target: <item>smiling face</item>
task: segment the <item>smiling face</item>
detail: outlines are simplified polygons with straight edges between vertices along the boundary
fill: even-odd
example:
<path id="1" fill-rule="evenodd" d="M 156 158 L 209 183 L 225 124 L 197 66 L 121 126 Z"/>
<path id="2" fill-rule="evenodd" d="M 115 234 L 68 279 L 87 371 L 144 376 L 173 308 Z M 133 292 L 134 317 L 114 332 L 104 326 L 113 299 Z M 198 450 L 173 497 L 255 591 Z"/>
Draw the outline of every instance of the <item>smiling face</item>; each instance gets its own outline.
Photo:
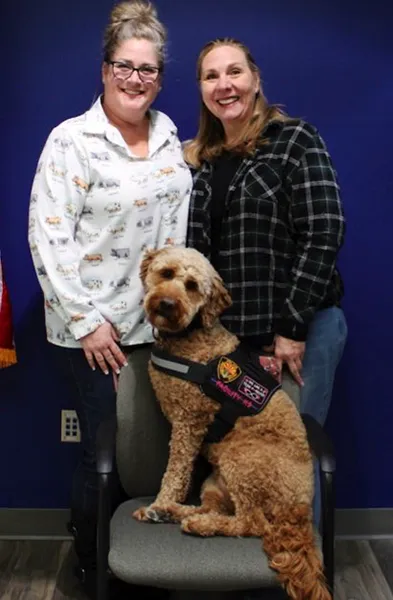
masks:
<path id="1" fill-rule="evenodd" d="M 236 129 L 250 119 L 253 113 L 256 95 L 260 88 L 260 83 L 258 74 L 250 69 L 244 50 L 232 45 L 221 45 L 214 48 L 206 54 L 201 63 L 200 82 L 202 98 L 205 105 L 210 112 L 220 120 L 226 132 Z"/>
<path id="2" fill-rule="evenodd" d="M 134 71 L 131 76 L 126 79 L 115 76 L 115 72 L 121 74 L 121 68 L 114 68 L 112 64 L 104 63 L 102 69 L 102 78 L 104 86 L 104 110 L 117 121 L 136 124 L 143 120 L 149 107 L 155 99 L 160 88 L 161 78 L 159 74 L 155 82 L 141 81 L 138 72 Z M 157 69 L 159 65 L 156 48 L 150 40 L 132 38 L 121 43 L 116 49 L 110 60 L 125 66 L 141 67 Z"/>

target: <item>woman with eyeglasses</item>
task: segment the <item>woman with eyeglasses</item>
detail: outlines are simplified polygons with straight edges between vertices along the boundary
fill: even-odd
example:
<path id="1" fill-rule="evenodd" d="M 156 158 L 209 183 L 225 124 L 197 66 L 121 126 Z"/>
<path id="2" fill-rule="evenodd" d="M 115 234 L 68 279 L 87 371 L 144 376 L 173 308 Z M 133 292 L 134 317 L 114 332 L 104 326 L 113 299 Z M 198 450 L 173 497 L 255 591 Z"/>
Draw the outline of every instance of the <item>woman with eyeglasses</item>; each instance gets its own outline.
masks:
<path id="1" fill-rule="evenodd" d="M 29 243 L 37 275 L 45 297 L 47 337 L 71 386 L 70 398 L 75 399 L 81 430 L 83 457 L 73 480 L 70 531 L 75 535 L 75 548 L 79 561 L 78 572 L 87 592 L 94 598 L 96 543 L 97 489 L 95 443 L 99 423 L 116 412 L 116 377 L 124 366 L 135 371 L 136 394 L 152 394 L 147 374 L 147 365 L 152 333 L 143 313 L 139 266 L 144 249 L 169 244 L 184 245 L 185 239 L 191 181 L 190 172 L 183 160 L 176 127 L 167 115 L 150 108 L 161 88 L 166 32 L 152 5 L 142 0 L 118 3 L 112 10 L 104 37 L 104 58 L 102 68 L 103 94 L 87 112 L 62 123 L 51 132 L 40 157 L 32 189 L 29 225 Z"/>

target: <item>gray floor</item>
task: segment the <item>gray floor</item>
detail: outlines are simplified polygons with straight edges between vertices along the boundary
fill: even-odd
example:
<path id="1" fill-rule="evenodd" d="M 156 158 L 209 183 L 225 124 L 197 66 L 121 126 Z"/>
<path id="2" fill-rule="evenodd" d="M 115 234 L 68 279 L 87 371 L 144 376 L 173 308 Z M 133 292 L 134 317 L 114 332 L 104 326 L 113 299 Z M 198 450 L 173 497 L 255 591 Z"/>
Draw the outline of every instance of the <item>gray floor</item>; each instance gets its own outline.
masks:
<path id="1" fill-rule="evenodd" d="M 76 583 L 72 575 L 72 564 L 73 560 L 69 542 L 51 541 L 0 541 L 0 600 L 85 600 L 84 596 L 78 591 Z M 336 573 L 335 600 L 393 600 L 393 539 L 385 540 L 336 540 Z M 270 594 L 265 597 L 272 600 L 283 595 Z"/>

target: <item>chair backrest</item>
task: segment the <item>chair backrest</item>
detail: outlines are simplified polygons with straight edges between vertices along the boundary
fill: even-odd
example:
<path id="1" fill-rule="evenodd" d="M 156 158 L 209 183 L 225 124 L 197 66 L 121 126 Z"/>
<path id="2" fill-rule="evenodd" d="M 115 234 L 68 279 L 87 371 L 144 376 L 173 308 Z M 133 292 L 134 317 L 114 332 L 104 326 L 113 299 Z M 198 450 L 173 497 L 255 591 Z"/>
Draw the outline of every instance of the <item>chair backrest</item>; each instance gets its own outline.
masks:
<path id="1" fill-rule="evenodd" d="M 147 365 L 150 354 L 149 347 L 132 351 L 128 356 L 128 366 L 123 368 L 119 380 L 117 407 L 118 431 L 117 436 L 117 465 L 121 481 L 125 491 L 132 498 L 142 496 L 156 495 L 159 490 L 162 476 L 167 465 L 169 444 L 170 427 L 162 413 L 151 386 L 147 370 Z"/>
<path id="2" fill-rule="evenodd" d="M 293 378 L 285 366 L 282 373 L 282 388 L 289 396 L 292 399 L 299 412 L 300 408 L 300 387 Z"/>
<path id="3" fill-rule="evenodd" d="M 121 481 L 125 491 L 132 498 L 143 496 L 153 496 L 158 493 L 162 477 L 165 471 L 168 459 L 169 449 L 170 427 L 162 412 L 152 389 L 147 369 L 150 352 L 149 347 L 132 351 L 128 356 L 128 366 L 121 370 L 117 401 L 117 419 L 118 423 L 117 444 L 117 465 Z M 292 398 L 298 408 L 300 399 L 299 388 L 290 375 L 284 370 L 283 377 L 283 388 Z M 198 473 L 203 480 L 206 474 L 206 464 L 197 464 L 195 490 L 199 489 Z"/>

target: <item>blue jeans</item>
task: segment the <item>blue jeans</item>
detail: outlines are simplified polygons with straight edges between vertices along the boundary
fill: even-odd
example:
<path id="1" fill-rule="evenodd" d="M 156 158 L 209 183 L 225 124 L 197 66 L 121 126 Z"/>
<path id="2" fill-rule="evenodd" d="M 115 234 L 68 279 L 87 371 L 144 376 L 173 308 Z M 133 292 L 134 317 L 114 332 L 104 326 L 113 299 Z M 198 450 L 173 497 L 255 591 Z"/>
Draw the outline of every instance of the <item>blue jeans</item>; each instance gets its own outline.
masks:
<path id="1" fill-rule="evenodd" d="M 342 356 L 347 337 L 347 326 L 345 316 L 341 308 L 333 307 L 317 312 L 311 325 L 308 334 L 302 372 L 304 386 L 300 392 L 300 412 L 311 414 L 321 425 L 325 424 L 331 401 L 336 370 Z M 320 522 L 321 512 L 320 483 L 319 468 L 317 464 L 314 469 L 315 491 L 313 508 L 314 518 L 314 523 L 318 526 Z"/>
<path id="2" fill-rule="evenodd" d="M 300 412 L 312 415 L 322 426 L 325 422 L 331 401 L 336 370 L 339 363 L 345 346 L 347 335 L 347 325 L 343 311 L 335 306 L 317 312 L 308 332 L 302 374 L 304 385 L 300 392 Z M 320 487 L 319 468 L 315 467 L 314 472 L 315 476 L 314 519 L 315 525 L 319 524 L 321 512 L 320 503 Z M 273 598 L 270 591 L 264 590 L 250 590 L 245 593 L 245 599 L 252 599 L 256 600 L 264 598 L 264 594 L 268 594 L 267 598 Z M 274 592 L 278 597 L 285 597 L 284 593 L 278 590 Z"/>
<path id="3" fill-rule="evenodd" d="M 308 334 L 302 372 L 304 385 L 300 393 L 300 411 L 311 415 L 323 426 L 330 406 L 336 370 L 342 356 L 347 336 L 347 325 L 343 310 L 337 307 L 331 307 L 317 312 L 311 325 Z"/>

